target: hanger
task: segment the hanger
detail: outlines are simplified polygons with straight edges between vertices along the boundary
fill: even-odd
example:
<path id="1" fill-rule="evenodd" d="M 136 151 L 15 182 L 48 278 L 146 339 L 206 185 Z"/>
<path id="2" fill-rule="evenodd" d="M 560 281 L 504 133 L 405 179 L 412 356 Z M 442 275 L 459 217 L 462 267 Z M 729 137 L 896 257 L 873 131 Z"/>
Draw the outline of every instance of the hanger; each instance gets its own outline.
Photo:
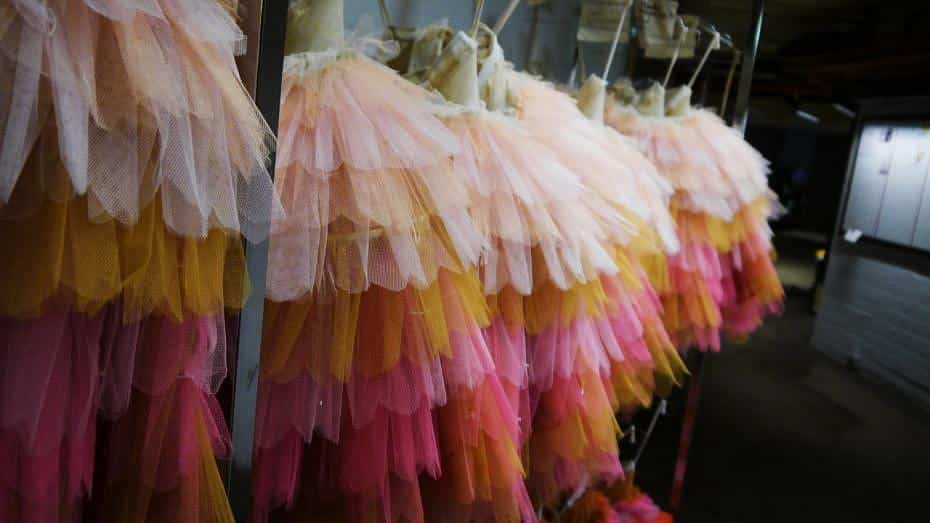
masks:
<path id="1" fill-rule="evenodd" d="M 483 9 L 484 8 L 485 0 L 476 0 L 475 5 L 475 10 L 471 26 L 469 30 L 468 35 L 473 39 L 477 37 L 478 26 L 480 22 Z"/>
<path id="2" fill-rule="evenodd" d="M 391 19 L 390 13 L 386 4 L 386 0 L 378 0 L 379 5 L 383 24 L 384 24 L 385 28 L 389 33 L 391 38 L 397 38 L 396 31 Z"/>
<path id="3" fill-rule="evenodd" d="M 670 79 L 672 71 L 679 55 L 681 47 L 685 40 L 688 30 L 689 30 L 682 17 L 680 15 L 677 19 L 677 24 L 679 31 L 679 36 L 664 79 L 661 87 L 666 88 Z"/>
<path id="4" fill-rule="evenodd" d="M 712 29 L 713 38 L 707 47 L 701 59 L 687 84 L 690 89 L 693 85 L 712 51 L 720 48 L 721 38 L 721 34 L 715 30 L 717 29 Z"/>
<path id="5" fill-rule="evenodd" d="M 495 34 L 499 34 L 513 13 L 520 2 L 520 0 L 511 0 L 498 20 L 493 27 L 493 31 Z"/>
<path id="6" fill-rule="evenodd" d="M 632 5 L 632 0 L 630 0 L 625 6 L 620 16 L 618 24 L 614 34 L 607 60 L 605 66 L 602 78 L 606 81 L 608 77 L 618 44 L 626 19 L 628 13 Z"/>
<path id="7" fill-rule="evenodd" d="M 732 84 L 735 73 L 736 67 L 741 60 L 741 56 L 742 54 L 740 50 L 733 48 L 733 55 L 727 77 L 721 103 L 720 112 L 721 119 L 725 115 Z"/>

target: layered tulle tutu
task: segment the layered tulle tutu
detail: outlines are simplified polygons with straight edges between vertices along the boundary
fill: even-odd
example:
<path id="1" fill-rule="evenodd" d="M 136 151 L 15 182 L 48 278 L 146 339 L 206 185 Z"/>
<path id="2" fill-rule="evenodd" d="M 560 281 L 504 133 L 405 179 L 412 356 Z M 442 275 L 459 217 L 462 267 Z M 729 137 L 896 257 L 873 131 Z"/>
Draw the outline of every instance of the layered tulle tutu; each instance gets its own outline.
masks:
<path id="1" fill-rule="evenodd" d="M 518 420 L 507 400 L 482 332 L 491 323 L 475 267 L 486 243 L 470 215 L 471 194 L 453 164 L 460 147 L 459 139 L 433 114 L 432 95 L 364 56 L 357 47 L 292 55 L 287 58 L 276 182 L 288 217 L 273 224 L 256 441 L 255 516 L 262 519 L 278 506 L 294 517 L 309 502 L 334 518 L 361 521 L 423 521 L 441 499 L 460 507 L 451 514 L 483 514 L 507 520 L 531 512 L 523 484 L 518 448 Z"/>
<path id="2" fill-rule="evenodd" d="M 394 72 L 352 50 L 289 55 L 282 96 L 282 111 L 276 181 L 287 216 L 273 225 L 274 240 L 271 246 L 267 296 L 277 301 L 292 300 L 306 295 L 317 286 L 335 287 L 358 293 L 372 285 L 399 291 L 410 283 L 422 287 L 434 280 L 440 267 L 457 269 L 456 260 L 474 264 L 481 249 L 480 240 L 467 215 L 468 196 L 463 182 L 453 174 L 451 159 L 458 147 L 450 132 L 430 112 L 425 100 L 427 93 L 398 77 Z M 455 249 L 450 253 L 442 243 L 446 237 Z"/>
<path id="3" fill-rule="evenodd" d="M 612 374 L 619 403 L 635 402 L 644 395 L 629 388 L 650 388 L 653 384 L 641 368 L 655 365 L 664 392 L 685 372 L 682 362 L 669 342 L 664 329 L 656 320 L 661 310 L 653 301 L 655 293 L 639 262 L 644 255 L 664 259 L 665 254 L 677 252 L 679 244 L 671 217 L 666 207 L 671 189 L 659 176 L 655 169 L 626 139 L 600 124 L 597 113 L 588 118 L 570 97 L 539 80 L 522 74 L 511 73 L 509 83 L 516 94 L 518 114 L 538 136 L 557 152 L 559 158 L 579 173 L 588 192 L 585 201 L 601 203 L 590 205 L 607 206 L 624 221 L 619 226 L 606 221 L 616 265 L 620 269 L 618 277 L 601 274 L 602 286 L 606 289 L 609 318 L 625 355 L 617 361 Z M 592 77 L 587 84 L 598 83 L 598 78 Z"/>
<path id="4" fill-rule="evenodd" d="M 0 202 L 8 203 L 32 150 L 40 142 L 49 153 L 56 148 L 70 181 L 70 190 L 57 192 L 58 199 L 79 195 L 89 198 L 88 217 L 95 221 L 108 217 L 132 226 L 147 206 L 160 205 L 165 222 L 175 234 L 203 238 L 211 229 L 225 229 L 258 241 L 266 236 L 276 200 L 264 166 L 270 132 L 239 80 L 234 55 L 244 50 L 244 36 L 227 10 L 214 0 L 80 1 L 5 0 L 0 7 L 5 16 L 0 28 L 0 89 L 11 94 L 0 102 Z"/>
<path id="5" fill-rule="evenodd" d="M 702 349 L 720 350 L 720 330 L 742 338 L 758 327 L 764 315 L 779 309 L 783 293 L 771 260 L 771 233 L 766 220 L 777 210 L 777 203 L 767 185 L 766 175 L 768 170 L 766 161 L 733 130 L 708 111 L 685 108 L 677 116 L 661 117 L 641 115 L 633 109 L 613 104 L 609 106 L 607 117 L 609 124 L 633 138 L 662 174 L 675 188 L 671 209 L 682 245 L 680 251 L 666 260 L 666 276 L 658 266 L 651 273 L 662 292 L 666 326 L 679 349 L 694 345 Z M 686 99 L 689 92 L 685 88 L 675 95 Z"/>
<path id="6" fill-rule="evenodd" d="M 0 476 L 0 520 L 45 522 L 79 520 L 224 522 L 233 520 L 215 460 L 229 450 L 229 437 L 215 395 L 226 374 L 225 311 L 240 308 L 248 292 L 241 235 L 257 241 L 267 236 L 271 218 L 281 213 L 264 165 L 270 133 L 239 80 L 233 54 L 244 49 L 244 39 L 229 11 L 229 2 L 160 0 L 46 1 L 0 0 L 0 115 L 0 231 L 14 253 L 0 262 L 0 452 L 10 466 Z"/>

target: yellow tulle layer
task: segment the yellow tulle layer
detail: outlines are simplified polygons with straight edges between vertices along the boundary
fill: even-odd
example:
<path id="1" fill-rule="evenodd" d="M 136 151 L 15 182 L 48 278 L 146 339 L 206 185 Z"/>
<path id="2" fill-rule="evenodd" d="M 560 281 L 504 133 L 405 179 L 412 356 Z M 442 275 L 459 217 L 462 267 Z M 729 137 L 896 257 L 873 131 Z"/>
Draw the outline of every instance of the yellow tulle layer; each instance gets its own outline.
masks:
<path id="1" fill-rule="evenodd" d="M 366 376 L 376 376 L 388 371 L 404 359 L 422 367 L 440 356 L 451 357 L 450 332 L 469 333 L 470 321 L 485 327 L 489 321 L 488 309 L 474 270 L 458 273 L 441 269 L 438 278 L 424 289 L 410 285 L 398 293 L 374 285 L 362 293 L 350 293 L 337 288 L 330 295 L 315 294 L 308 301 L 276 302 L 266 299 L 263 337 L 262 378 L 281 383 L 288 382 L 306 372 L 318 379 L 334 378 L 345 382 L 356 372 Z"/>
<path id="2" fill-rule="evenodd" d="M 767 197 L 761 197 L 750 204 L 744 206 L 728 221 L 704 212 L 694 212 L 682 208 L 677 196 L 673 197 L 670 210 L 677 226 L 678 236 L 682 243 L 693 241 L 704 243 L 709 242 L 717 251 L 722 253 L 729 252 L 735 244 L 745 240 L 749 235 L 753 227 L 759 228 L 760 224 L 764 224 L 770 211 L 771 203 Z"/>
<path id="3" fill-rule="evenodd" d="M 208 314 L 241 307 L 248 292 L 243 245 L 237 234 L 233 237 L 214 229 L 202 240 L 173 234 L 164 224 L 161 204 L 157 198 L 142 211 L 139 221 L 130 227 L 113 220 L 95 222 L 88 217 L 88 200 L 84 197 L 75 197 L 62 201 L 46 200 L 24 214 L 16 212 L 15 201 L 0 209 L 0 236 L 13 251 L 0 258 L 0 315 L 21 318 L 39 315 L 51 300 L 64 300 L 82 312 L 95 313 L 106 303 L 120 299 L 126 321 L 132 321 L 149 314 L 159 314 L 179 320 L 190 314 Z"/>
<path id="4" fill-rule="evenodd" d="M 643 254 L 638 258 L 639 262 L 655 291 L 660 295 L 667 293 L 671 288 L 668 267 L 668 260 L 666 254 L 661 252 Z"/>

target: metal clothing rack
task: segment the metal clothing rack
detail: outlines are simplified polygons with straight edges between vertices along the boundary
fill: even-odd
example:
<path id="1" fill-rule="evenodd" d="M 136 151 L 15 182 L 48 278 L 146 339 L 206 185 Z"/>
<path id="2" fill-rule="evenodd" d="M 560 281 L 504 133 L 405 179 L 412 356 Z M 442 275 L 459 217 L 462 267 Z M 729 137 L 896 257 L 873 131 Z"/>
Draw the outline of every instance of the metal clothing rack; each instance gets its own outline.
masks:
<path id="1" fill-rule="evenodd" d="M 695 350 L 683 421 L 679 437 L 679 445 L 669 498 L 670 512 L 674 515 L 679 510 L 684 484 L 690 447 L 697 418 L 702 378 L 706 364 L 706 354 Z M 748 119 L 750 93 L 756 59 L 758 52 L 764 18 L 765 0 L 753 0 L 752 17 L 750 21 L 750 29 L 745 47 L 742 53 L 742 65 L 732 121 L 733 126 L 744 135 Z"/>
<path id="2" fill-rule="evenodd" d="M 251 496 L 252 458 L 256 411 L 268 246 L 266 242 L 245 245 L 250 293 L 238 319 L 238 337 L 232 370 L 232 399 L 230 421 L 232 436 L 232 455 L 224 475 L 227 492 L 236 521 L 248 521 L 251 510 Z M 258 107 L 272 129 L 277 130 L 279 112 L 284 53 L 284 43 L 288 4 L 287 0 L 244 0 L 246 19 L 244 23 L 249 41 L 249 52 L 241 62 L 244 82 L 253 94 Z M 733 125 L 744 132 L 748 115 L 749 95 L 762 26 L 765 0 L 754 0 L 750 34 L 744 53 L 733 117 Z M 705 367 L 704 354 L 696 353 L 685 416 L 692 420 L 682 426 L 678 463 L 672 488 L 673 510 L 677 509 L 686 469 L 688 452 L 697 412 L 701 375 Z M 273 152 L 267 160 L 268 172 L 274 174 L 275 156 Z"/>
<path id="3" fill-rule="evenodd" d="M 236 521 L 248 522 L 251 510 L 252 458 L 258 387 L 260 353 L 268 254 L 268 240 L 256 244 L 246 243 L 246 261 L 250 293 L 240 313 L 233 379 L 233 388 L 230 423 L 232 436 L 232 451 L 225 477 L 226 489 Z M 244 76 L 245 84 L 253 86 L 256 104 L 271 128 L 277 132 L 283 68 L 285 32 L 288 4 L 287 0 L 250 0 L 246 5 L 249 52 L 243 61 L 254 68 Z M 267 160 L 267 170 L 273 177 L 276 157 L 273 151 Z"/>

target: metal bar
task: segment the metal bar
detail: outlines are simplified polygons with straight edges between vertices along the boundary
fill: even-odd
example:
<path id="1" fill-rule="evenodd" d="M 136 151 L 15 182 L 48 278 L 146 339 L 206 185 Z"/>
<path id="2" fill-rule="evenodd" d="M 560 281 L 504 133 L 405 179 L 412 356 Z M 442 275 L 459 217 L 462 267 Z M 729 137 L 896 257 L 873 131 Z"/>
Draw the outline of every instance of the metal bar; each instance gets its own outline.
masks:
<path id="1" fill-rule="evenodd" d="M 734 106 L 734 113 L 733 126 L 741 133 L 745 134 L 748 117 L 749 102 L 755 64 L 759 47 L 763 25 L 765 5 L 765 0 L 753 0 L 753 7 L 751 25 L 744 54 L 736 100 Z"/>
<path id="2" fill-rule="evenodd" d="M 669 498 L 669 510 L 672 515 L 677 515 L 681 501 L 691 444 L 696 423 L 700 396 L 700 390 L 705 364 L 705 353 L 692 349 L 694 355 L 689 386 L 687 394 L 686 406 L 679 438 L 678 456 L 675 464 L 671 490 Z"/>
<path id="3" fill-rule="evenodd" d="M 252 457 L 257 400 L 261 339 L 268 250 L 268 240 L 260 243 L 245 245 L 250 294 L 240 314 L 231 422 L 232 434 L 232 454 L 226 479 L 227 492 L 236 521 L 249 521 L 251 502 Z M 284 52 L 285 29 L 287 20 L 287 2 L 280 0 L 262 0 L 260 13 L 252 14 L 261 18 L 258 47 L 257 74 L 255 101 L 270 127 L 276 131 L 278 124 Z M 274 174 L 275 156 L 272 152 L 267 160 L 268 172 Z"/>

